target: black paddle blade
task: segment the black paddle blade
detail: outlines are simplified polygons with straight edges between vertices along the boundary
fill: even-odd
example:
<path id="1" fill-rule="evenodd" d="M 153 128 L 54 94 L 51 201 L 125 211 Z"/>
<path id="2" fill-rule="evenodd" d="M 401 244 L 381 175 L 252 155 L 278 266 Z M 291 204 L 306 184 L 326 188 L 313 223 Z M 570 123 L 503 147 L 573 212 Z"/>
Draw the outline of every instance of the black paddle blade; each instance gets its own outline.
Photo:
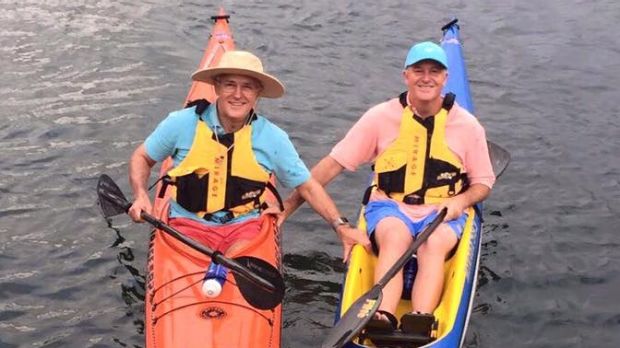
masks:
<path id="1" fill-rule="evenodd" d="M 510 153 L 506 150 L 500 146 L 492 142 L 487 141 L 488 148 L 491 161 L 494 173 L 495 173 L 496 177 L 500 177 L 507 167 L 510 161 L 511 157 Z"/>
<path id="2" fill-rule="evenodd" d="M 322 348 L 340 348 L 355 337 L 370 320 L 378 308 L 381 303 L 383 295 L 381 286 L 375 285 L 372 289 L 353 303 L 331 330 L 327 338 L 323 341 Z"/>
<path id="3" fill-rule="evenodd" d="M 241 294 L 248 303 L 254 307 L 262 310 L 273 309 L 282 302 L 285 290 L 285 285 L 282 277 L 279 271 L 271 264 L 259 258 L 248 256 L 242 256 L 244 257 L 234 258 L 234 260 L 255 274 L 263 278 L 273 285 L 275 289 L 269 289 L 259 285 L 254 281 L 248 279 L 242 274 L 238 272 L 233 272 L 236 282 Z"/>
<path id="4" fill-rule="evenodd" d="M 122 214 L 127 212 L 131 206 L 120 189 L 112 179 L 107 174 L 102 174 L 99 178 L 97 186 L 98 201 L 104 216 L 106 218 Z"/>

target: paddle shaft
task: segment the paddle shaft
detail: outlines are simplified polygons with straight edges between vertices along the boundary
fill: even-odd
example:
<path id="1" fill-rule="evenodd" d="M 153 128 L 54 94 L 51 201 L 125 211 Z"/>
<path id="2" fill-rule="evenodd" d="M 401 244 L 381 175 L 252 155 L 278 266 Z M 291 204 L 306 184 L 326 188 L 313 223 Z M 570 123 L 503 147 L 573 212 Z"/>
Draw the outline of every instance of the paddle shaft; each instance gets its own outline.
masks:
<path id="1" fill-rule="evenodd" d="M 162 221 L 143 211 L 141 214 L 141 218 L 148 222 L 156 228 L 164 231 L 176 239 L 182 242 L 195 250 L 200 252 L 212 258 L 214 262 L 224 265 L 236 273 L 255 283 L 260 286 L 272 291 L 276 289 L 273 284 L 261 277 L 253 273 L 232 259 L 226 257 L 219 252 L 217 252 L 206 246 L 198 243 L 192 239 L 187 237 L 177 230 Z"/>

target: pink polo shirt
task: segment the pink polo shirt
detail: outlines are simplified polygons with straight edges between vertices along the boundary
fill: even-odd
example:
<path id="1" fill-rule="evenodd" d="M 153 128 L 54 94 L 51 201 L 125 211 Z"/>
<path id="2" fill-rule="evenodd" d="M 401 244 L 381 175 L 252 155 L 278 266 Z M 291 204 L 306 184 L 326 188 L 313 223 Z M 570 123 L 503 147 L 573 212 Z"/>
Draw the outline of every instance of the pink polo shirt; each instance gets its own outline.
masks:
<path id="1" fill-rule="evenodd" d="M 377 156 L 383 152 L 398 136 L 403 109 L 397 97 L 371 108 L 359 119 L 346 135 L 332 150 L 330 155 L 347 170 L 354 171 L 361 165 L 374 162 Z M 492 188 L 495 178 L 489 156 L 484 129 L 475 117 L 455 102 L 448 115 L 448 119 L 446 123 L 446 136 L 448 146 L 461 161 L 467 174 L 470 184 L 482 184 Z M 434 205 L 408 205 L 398 201 L 401 210 L 415 220 L 419 219 L 427 215 L 434 209 Z M 385 195 L 376 191 L 371 195 L 371 200 L 386 199 Z"/>

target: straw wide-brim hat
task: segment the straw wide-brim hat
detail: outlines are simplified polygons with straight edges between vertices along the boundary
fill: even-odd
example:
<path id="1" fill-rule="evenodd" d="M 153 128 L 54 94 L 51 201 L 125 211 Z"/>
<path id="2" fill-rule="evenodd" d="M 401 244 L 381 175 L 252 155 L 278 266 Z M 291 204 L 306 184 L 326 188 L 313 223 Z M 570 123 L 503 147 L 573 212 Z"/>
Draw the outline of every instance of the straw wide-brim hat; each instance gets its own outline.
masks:
<path id="1" fill-rule="evenodd" d="M 285 89 L 283 84 L 276 78 L 264 72 L 263 66 L 259 58 L 250 52 L 242 51 L 225 51 L 216 67 L 208 67 L 200 69 L 192 74 L 192 79 L 196 81 L 202 81 L 210 84 L 214 84 L 214 78 L 219 75 L 226 74 L 233 74 L 247 76 L 257 79 L 262 85 L 262 90 L 259 96 L 270 98 L 280 98 L 284 93 Z"/>

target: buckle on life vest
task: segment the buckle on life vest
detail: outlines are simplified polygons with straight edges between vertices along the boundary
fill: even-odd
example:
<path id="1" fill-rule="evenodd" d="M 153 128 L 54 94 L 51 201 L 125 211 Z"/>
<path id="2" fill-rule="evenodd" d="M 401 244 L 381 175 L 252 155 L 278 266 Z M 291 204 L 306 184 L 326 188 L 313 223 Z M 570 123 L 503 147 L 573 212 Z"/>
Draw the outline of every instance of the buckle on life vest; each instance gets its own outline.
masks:
<path id="1" fill-rule="evenodd" d="M 456 195 L 456 184 L 455 182 L 451 182 L 449 185 L 448 190 L 448 196 L 452 197 L 452 196 Z"/>
<path id="2" fill-rule="evenodd" d="M 216 215 L 216 213 L 208 213 L 203 216 L 203 220 L 204 219 L 208 221 L 213 222 L 220 224 L 225 224 L 229 222 L 236 217 L 234 215 L 231 211 L 226 211 L 225 215 L 219 216 L 221 215 Z"/>
<path id="3" fill-rule="evenodd" d="M 424 204 L 424 197 L 419 195 L 415 193 L 412 193 L 405 196 L 404 195 L 403 201 L 405 204 L 412 205 L 417 205 Z"/>

